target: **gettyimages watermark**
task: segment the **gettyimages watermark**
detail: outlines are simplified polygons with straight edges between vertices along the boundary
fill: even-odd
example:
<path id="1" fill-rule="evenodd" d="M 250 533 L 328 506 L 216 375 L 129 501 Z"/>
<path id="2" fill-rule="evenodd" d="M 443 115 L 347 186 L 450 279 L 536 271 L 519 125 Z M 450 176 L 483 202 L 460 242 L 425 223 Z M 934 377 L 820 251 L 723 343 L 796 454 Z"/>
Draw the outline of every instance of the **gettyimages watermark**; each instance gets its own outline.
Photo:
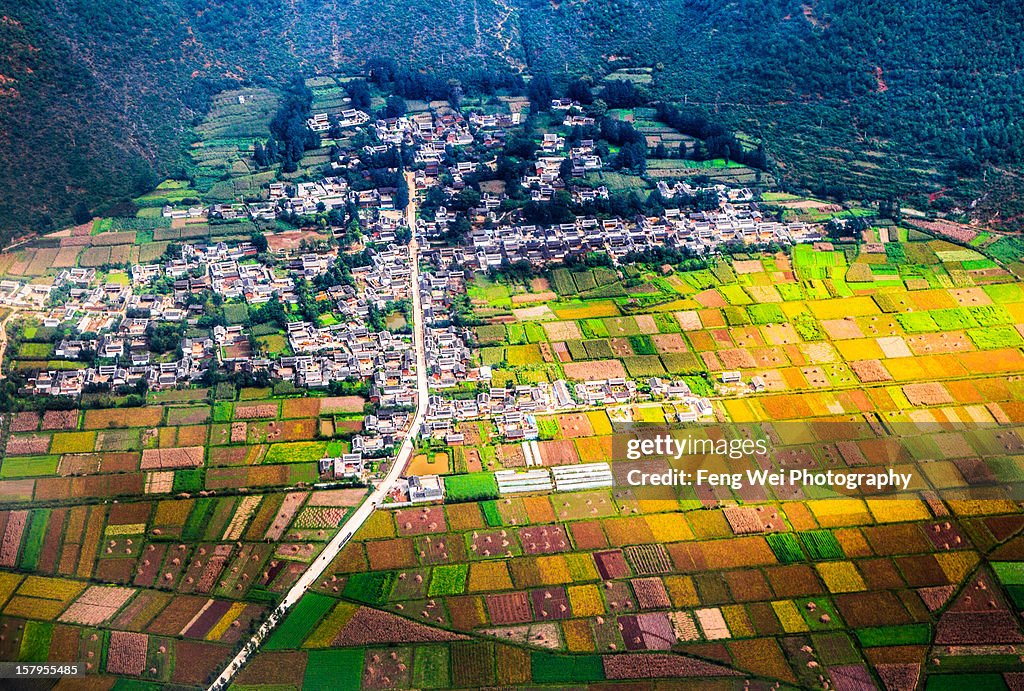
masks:
<path id="1" fill-rule="evenodd" d="M 906 498 L 914 494 L 967 499 L 986 499 L 1024 502 L 1024 427 L 989 424 L 948 425 L 901 423 L 881 424 L 875 417 L 863 420 L 726 424 L 666 424 L 620 423 L 614 427 L 610 459 L 615 488 L 629 489 L 636 497 L 760 500 L 793 500 L 835 497 Z"/>

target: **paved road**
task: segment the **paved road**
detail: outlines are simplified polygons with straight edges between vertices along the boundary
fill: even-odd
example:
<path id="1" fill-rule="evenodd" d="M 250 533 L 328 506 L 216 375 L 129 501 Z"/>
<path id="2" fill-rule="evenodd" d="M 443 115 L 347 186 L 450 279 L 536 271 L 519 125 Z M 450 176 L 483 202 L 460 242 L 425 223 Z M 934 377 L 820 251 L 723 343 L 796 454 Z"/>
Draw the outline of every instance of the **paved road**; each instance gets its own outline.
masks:
<path id="1" fill-rule="evenodd" d="M 0 362 L 2 364 L 8 343 L 7 334 L 7 324 L 16 316 L 18 312 L 17 308 L 13 308 L 9 315 L 0 322 Z M 4 373 L 0 369 L 0 380 L 5 377 Z"/>
<path id="2" fill-rule="evenodd" d="M 258 648 L 283 617 L 284 612 L 298 602 L 304 594 L 323 574 L 326 569 L 352 536 L 372 514 L 378 504 L 384 499 L 406 467 L 414 452 L 414 440 L 418 435 L 427 406 L 428 390 L 425 355 L 423 314 L 419 290 L 418 245 L 416 240 L 415 223 L 416 212 L 412 181 L 410 180 L 410 202 L 407 208 L 407 221 L 414 234 L 410 244 L 412 280 L 412 305 L 414 321 L 413 335 L 417 366 L 417 408 L 409 431 L 387 475 L 341 527 L 336 535 L 288 592 L 279 606 L 256 632 L 238 655 L 231 660 L 209 689 L 213 691 L 224 688 Z"/>

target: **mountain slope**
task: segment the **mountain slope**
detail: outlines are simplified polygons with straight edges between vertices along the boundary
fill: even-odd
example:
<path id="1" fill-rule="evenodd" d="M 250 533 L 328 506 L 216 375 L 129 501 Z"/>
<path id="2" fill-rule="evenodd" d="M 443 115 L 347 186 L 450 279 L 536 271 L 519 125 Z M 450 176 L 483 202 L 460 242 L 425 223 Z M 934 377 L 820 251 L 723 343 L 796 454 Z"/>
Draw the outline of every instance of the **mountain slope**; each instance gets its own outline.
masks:
<path id="1" fill-rule="evenodd" d="M 149 186 L 155 175 L 175 170 L 191 124 L 208 106 L 210 94 L 238 84 L 279 84 L 297 71 L 312 73 L 362 65 L 369 57 L 386 56 L 447 75 L 475 66 L 548 72 L 558 82 L 583 73 L 600 78 L 622 66 L 656 67 L 649 89 L 653 96 L 696 102 L 731 126 L 765 138 L 787 178 L 794 183 L 872 195 L 911 194 L 924 183 L 935 189 L 956 182 L 946 172 L 974 173 L 981 163 L 1016 166 L 1024 158 L 1023 41 L 1024 8 L 1013 0 L 590 0 L 256 0 L 229 2 L 225 0 L 0 0 L 0 178 L 0 234 L 23 232 L 66 222 L 79 201 L 96 212 Z"/>

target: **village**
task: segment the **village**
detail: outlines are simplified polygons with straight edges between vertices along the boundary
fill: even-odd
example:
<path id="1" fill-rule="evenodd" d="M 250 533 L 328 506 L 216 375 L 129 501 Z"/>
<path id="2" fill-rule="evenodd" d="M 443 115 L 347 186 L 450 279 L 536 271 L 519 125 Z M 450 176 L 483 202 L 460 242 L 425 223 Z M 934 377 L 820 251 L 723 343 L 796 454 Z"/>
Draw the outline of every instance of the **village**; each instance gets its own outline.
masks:
<path id="1" fill-rule="evenodd" d="M 691 422 L 713 415 L 707 396 L 694 394 L 683 380 L 618 376 L 571 382 L 564 379 L 511 386 L 494 383 L 492 367 L 479 361 L 473 329 L 453 324 L 452 315 L 473 274 L 525 262 L 535 266 L 556 266 L 597 252 L 617 264 L 633 253 L 668 247 L 700 258 L 726 243 L 781 246 L 822 240 L 821 226 L 764 217 L 750 189 L 657 182 L 662 199 L 700 195 L 715 206 L 699 212 L 667 207 L 660 215 L 610 218 L 583 214 L 570 223 L 529 224 L 507 207 L 508 193 L 489 187 L 464 214 L 472 223 L 462 242 L 449 242 L 458 216 L 442 204 L 417 218 L 415 232 L 425 266 L 419 286 L 412 286 L 406 209 L 395 205 L 407 197 L 414 210 L 431 198 L 455 199 L 467 187 L 466 178 L 494 166 L 486 159 L 524 119 L 520 108 L 506 113 L 461 113 L 450 108 L 376 121 L 359 109 L 314 114 L 306 124 L 313 132 L 363 131 L 377 143 L 341 153 L 331 164 L 331 174 L 313 182 L 269 182 L 260 201 L 164 207 L 162 217 L 181 227 L 200 222 L 232 223 L 244 219 L 260 224 L 336 210 L 348 212 L 361 226 L 362 261 L 343 262 L 346 248 L 320 234 L 295 231 L 283 234 L 311 239 L 282 243 L 274 232 L 232 242 L 186 241 L 170 246 L 161 260 L 108 271 L 76 267 L 60 271 L 51 285 L 0 283 L 0 304 L 37 317 L 41 325 L 64 332 L 53 357 L 86 362 L 87 366 L 37 371 L 26 379 L 25 394 L 77 398 L 85 392 L 126 390 L 153 391 L 198 385 L 221 376 L 261 377 L 316 391 L 363 382 L 374 410 L 344 456 L 320 460 L 322 478 L 366 480 L 370 468 L 363 459 L 387 457 L 407 434 L 416 405 L 416 361 L 408 311 L 413 291 L 419 291 L 430 398 L 420 433 L 423 439 L 456 446 L 464 441 L 461 424 L 489 420 L 502 440 L 522 444 L 528 459 L 539 435 L 537 415 L 620 407 L 646 401 L 673 401 L 674 421 Z M 580 204 L 608 198 L 607 187 L 581 187 L 578 177 L 605 167 L 592 139 L 567 142 L 565 135 L 543 134 L 534 167 L 518 180 L 532 202 L 547 203 L 563 190 Z M 396 185 L 353 188 L 349 173 L 398 148 L 412 150 L 414 169 L 405 198 Z M 568 129 L 594 126 L 576 102 L 560 99 L 550 104 Z M 401 490 L 410 501 L 436 500 L 437 478 L 424 477 Z M 210 298 L 218 305 L 244 315 L 240 321 L 209 316 Z M 310 297 L 330 319 L 299 312 L 299 303 Z M 323 279 L 342 263 L 350 266 L 344 281 Z M 282 305 L 280 323 L 262 319 L 272 305 Z M 500 481 L 502 487 L 543 480 L 509 476 Z M 474 152 L 475 157 L 450 157 L 455 149 Z"/>

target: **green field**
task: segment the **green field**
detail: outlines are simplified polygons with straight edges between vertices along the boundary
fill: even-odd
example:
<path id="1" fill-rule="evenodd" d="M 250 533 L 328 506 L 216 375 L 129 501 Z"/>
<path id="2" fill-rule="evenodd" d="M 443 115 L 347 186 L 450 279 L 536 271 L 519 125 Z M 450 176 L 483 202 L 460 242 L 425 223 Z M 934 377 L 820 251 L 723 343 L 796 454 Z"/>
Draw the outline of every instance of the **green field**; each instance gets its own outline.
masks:
<path id="1" fill-rule="evenodd" d="M 315 593 L 306 593 L 292 609 L 267 640 L 264 646 L 269 650 L 297 649 L 319 622 L 335 604 L 335 599 Z"/>
<path id="2" fill-rule="evenodd" d="M 446 500 L 450 502 L 463 502 L 497 498 L 498 494 L 497 483 L 492 473 L 475 473 L 467 475 L 451 475 L 444 478 Z"/>

